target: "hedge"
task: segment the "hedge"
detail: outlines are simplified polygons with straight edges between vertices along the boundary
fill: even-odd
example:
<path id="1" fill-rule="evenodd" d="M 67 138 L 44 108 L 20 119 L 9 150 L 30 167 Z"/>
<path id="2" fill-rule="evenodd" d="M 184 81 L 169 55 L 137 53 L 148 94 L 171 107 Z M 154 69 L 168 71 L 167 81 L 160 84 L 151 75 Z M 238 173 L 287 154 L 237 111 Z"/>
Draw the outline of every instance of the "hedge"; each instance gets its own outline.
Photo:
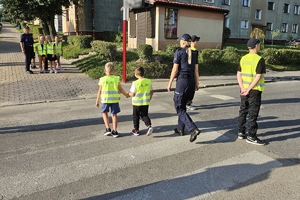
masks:
<path id="1" fill-rule="evenodd" d="M 91 43 L 93 39 L 91 35 L 84 35 L 82 36 L 68 36 L 67 43 L 68 41 L 68 44 L 75 46 L 75 47 L 83 49 L 84 48 L 91 48 Z"/>
<path id="2" fill-rule="evenodd" d="M 102 57 L 110 61 L 114 61 L 116 58 L 118 54 L 117 50 L 117 46 L 114 43 L 97 40 L 94 40 L 91 44 L 93 51 L 97 52 Z"/>

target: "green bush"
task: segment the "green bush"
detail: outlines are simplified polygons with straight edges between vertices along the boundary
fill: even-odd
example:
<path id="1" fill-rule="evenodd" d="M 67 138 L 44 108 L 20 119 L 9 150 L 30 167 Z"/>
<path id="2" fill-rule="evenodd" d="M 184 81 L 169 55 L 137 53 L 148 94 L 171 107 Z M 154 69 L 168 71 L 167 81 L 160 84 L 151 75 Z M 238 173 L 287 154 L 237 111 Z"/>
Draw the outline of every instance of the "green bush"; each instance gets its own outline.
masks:
<path id="1" fill-rule="evenodd" d="M 241 57 L 238 53 L 238 49 L 233 47 L 226 47 L 224 51 L 223 49 L 223 57 L 222 55 L 223 62 L 228 63 L 239 63 L 239 61 Z"/>
<path id="2" fill-rule="evenodd" d="M 209 49 L 203 49 L 199 55 L 199 70 L 201 75 L 215 75 L 236 73 L 237 68 L 239 60 L 240 59 L 236 59 L 240 56 L 236 53 L 232 52 L 229 52 L 233 49 L 229 50 Z M 233 60 L 228 60 L 231 59 L 234 57 L 235 61 Z"/>
<path id="3" fill-rule="evenodd" d="M 73 45 L 75 47 L 83 49 L 86 48 L 91 48 L 91 43 L 93 39 L 91 35 L 85 35 L 81 36 L 69 36 L 68 39 L 68 44 Z"/>
<path id="4" fill-rule="evenodd" d="M 122 42 L 122 32 L 106 31 L 104 31 L 103 34 L 103 40 L 109 42 L 118 42 L 116 43 Z"/>
<path id="5" fill-rule="evenodd" d="M 142 44 L 138 46 L 137 51 L 138 54 L 140 59 L 144 61 L 149 61 L 147 62 L 151 61 L 153 52 L 153 47 L 150 45 L 146 44 Z"/>
<path id="6" fill-rule="evenodd" d="M 299 60 L 300 55 L 300 51 L 298 50 L 284 49 L 280 49 L 268 48 L 270 49 L 265 49 L 261 52 L 263 52 L 263 55 L 262 55 L 266 61 L 267 64 L 276 65 L 299 65 L 300 63 L 300 58 Z"/>
<path id="7" fill-rule="evenodd" d="M 108 42 L 97 40 L 96 40 L 91 43 L 91 44 L 93 51 L 99 53 L 100 57 L 102 57 L 110 61 L 114 61 L 118 54 L 117 50 L 117 46 L 114 43 Z"/>
<path id="8" fill-rule="evenodd" d="M 181 47 L 177 44 L 169 44 L 171 45 L 167 45 L 166 50 L 166 52 L 168 55 L 173 57 L 176 50 L 180 48 Z"/>

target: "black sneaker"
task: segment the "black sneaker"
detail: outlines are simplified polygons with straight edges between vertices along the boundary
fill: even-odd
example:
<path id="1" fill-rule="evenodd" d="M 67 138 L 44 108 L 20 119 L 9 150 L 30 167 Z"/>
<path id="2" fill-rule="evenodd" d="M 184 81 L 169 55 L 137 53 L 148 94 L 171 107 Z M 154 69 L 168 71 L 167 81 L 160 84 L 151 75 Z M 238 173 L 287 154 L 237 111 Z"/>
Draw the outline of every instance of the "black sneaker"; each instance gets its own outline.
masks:
<path id="1" fill-rule="evenodd" d="M 180 135 L 180 136 L 184 136 L 184 131 L 180 129 L 176 128 L 174 130 L 175 134 L 176 133 Z"/>
<path id="2" fill-rule="evenodd" d="M 33 74 L 33 71 L 29 70 L 30 71 L 26 71 L 27 74 Z"/>
<path id="3" fill-rule="evenodd" d="M 35 69 L 36 67 L 36 65 L 31 66 L 32 69 Z"/>
<path id="4" fill-rule="evenodd" d="M 197 128 L 193 129 L 190 133 L 190 142 L 192 142 L 196 140 L 198 135 L 202 132 Z"/>
<path id="5" fill-rule="evenodd" d="M 238 139 L 246 139 L 247 135 L 244 133 L 239 132 L 238 135 Z"/>
<path id="6" fill-rule="evenodd" d="M 111 133 L 112 136 L 115 137 L 115 138 L 119 136 L 117 131 L 113 130 Z"/>
<path id="7" fill-rule="evenodd" d="M 111 133 L 112 133 L 110 128 L 106 128 L 105 132 L 104 133 L 105 136 L 111 135 Z"/>
<path id="8" fill-rule="evenodd" d="M 253 137 L 247 136 L 246 142 L 251 144 L 260 145 L 265 145 L 265 142 L 262 141 L 256 137 Z"/>

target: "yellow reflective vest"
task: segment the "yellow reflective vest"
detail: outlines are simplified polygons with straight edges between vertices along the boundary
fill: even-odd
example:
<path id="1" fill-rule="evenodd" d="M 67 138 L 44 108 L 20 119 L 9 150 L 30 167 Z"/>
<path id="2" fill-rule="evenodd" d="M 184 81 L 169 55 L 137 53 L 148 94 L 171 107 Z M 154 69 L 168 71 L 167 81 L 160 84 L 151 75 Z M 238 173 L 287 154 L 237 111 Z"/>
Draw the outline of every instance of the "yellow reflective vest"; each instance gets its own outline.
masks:
<path id="1" fill-rule="evenodd" d="M 53 42 L 45 44 L 47 45 L 47 54 L 53 55 L 54 53 L 55 46 L 55 42 Z"/>
<path id="2" fill-rule="evenodd" d="M 241 60 L 240 61 L 241 71 L 242 75 L 243 85 L 244 88 L 248 88 L 253 81 L 254 81 L 256 74 L 256 69 L 259 62 L 261 58 L 262 57 L 256 54 L 248 54 L 244 56 L 243 56 Z M 265 87 L 264 74 L 262 74 L 262 76 L 258 83 L 251 89 L 253 90 L 264 91 Z"/>
<path id="3" fill-rule="evenodd" d="M 146 78 L 141 78 L 143 79 L 139 79 L 133 82 L 134 85 L 136 90 L 135 95 L 132 99 L 132 104 L 136 106 L 149 105 L 150 103 L 150 96 L 151 84 L 152 86 L 151 80 Z"/>
<path id="4" fill-rule="evenodd" d="M 100 79 L 100 85 L 102 86 L 101 97 L 101 103 L 116 103 L 120 102 L 120 96 L 119 87 L 118 89 L 120 77 L 118 76 L 105 76 L 101 78 Z"/>
<path id="5" fill-rule="evenodd" d="M 62 42 L 58 42 L 55 47 L 56 49 L 56 54 L 62 54 Z"/>
<path id="6" fill-rule="evenodd" d="M 39 50 L 37 52 L 39 56 L 46 55 L 47 53 L 47 47 L 45 43 L 44 44 L 39 43 L 35 46 L 37 46 L 37 50 Z M 42 46 L 43 45 L 43 48 Z"/>

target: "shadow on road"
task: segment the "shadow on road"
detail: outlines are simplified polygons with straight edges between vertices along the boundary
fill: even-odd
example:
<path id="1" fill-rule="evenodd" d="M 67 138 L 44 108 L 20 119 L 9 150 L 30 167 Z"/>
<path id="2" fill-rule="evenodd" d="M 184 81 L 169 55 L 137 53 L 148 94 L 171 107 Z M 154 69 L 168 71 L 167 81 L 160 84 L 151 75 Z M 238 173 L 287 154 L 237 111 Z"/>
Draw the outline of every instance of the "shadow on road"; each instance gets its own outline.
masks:
<path id="1" fill-rule="evenodd" d="M 274 160 L 258 165 L 249 163 L 243 164 L 219 166 L 208 168 L 201 172 L 168 180 L 165 180 L 137 187 L 135 187 L 87 198 L 85 200 L 111 199 L 113 198 L 125 200 L 150 199 L 172 199 L 174 200 L 194 198 L 203 195 L 209 195 L 215 192 L 224 190 L 231 191 L 235 190 L 260 182 L 269 178 L 271 171 L 277 168 L 293 166 L 300 163 L 300 158 L 288 158 L 286 159 L 280 159 Z"/>

